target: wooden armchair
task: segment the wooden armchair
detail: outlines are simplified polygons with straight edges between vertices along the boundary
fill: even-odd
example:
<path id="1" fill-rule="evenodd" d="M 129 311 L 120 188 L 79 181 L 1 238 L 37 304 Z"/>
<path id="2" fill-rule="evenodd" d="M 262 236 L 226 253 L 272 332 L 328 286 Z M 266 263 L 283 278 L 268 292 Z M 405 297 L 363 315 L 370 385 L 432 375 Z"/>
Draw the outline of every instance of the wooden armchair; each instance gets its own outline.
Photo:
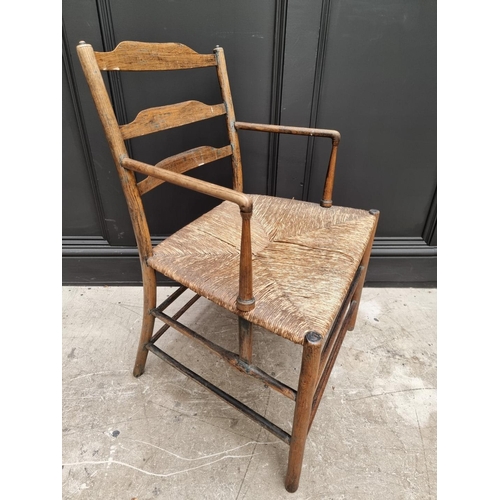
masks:
<path id="1" fill-rule="evenodd" d="M 285 487 L 290 492 L 297 491 L 302 465 L 305 442 L 346 331 L 354 328 L 379 213 L 375 209 L 370 211 L 332 206 L 332 195 L 336 158 L 340 135 L 337 131 L 239 122 L 235 118 L 223 48 L 216 47 L 213 54 L 199 54 L 184 45 L 173 43 L 122 42 L 112 52 L 95 52 L 90 44 L 80 42 L 77 51 L 112 153 L 128 206 L 138 246 L 143 279 L 144 299 L 143 322 L 134 371 L 136 377 L 143 373 L 148 353 L 152 352 L 226 401 L 290 446 Z M 332 139 L 332 149 L 320 204 L 244 193 L 238 129 L 266 132 L 317 136 Z M 102 77 L 101 71 L 159 71 L 211 67 L 216 68 L 222 95 L 222 104 L 208 106 L 196 100 L 142 110 L 131 123 L 119 125 Z M 174 359 L 154 344 L 170 326 L 197 341 L 241 372 L 257 378 L 295 403 L 293 424 L 290 434 Z M 153 248 L 142 200 L 144 195 L 164 181 L 224 200 L 220 205 L 178 231 Z M 125 144 L 127 139 L 180 126 L 220 115 L 226 115 L 229 144 L 221 148 L 201 146 L 151 165 L 129 157 Z M 297 389 L 288 386 L 252 364 L 252 327 L 253 323 L 304 348 Z M 201 295 L 237 315 L 239 319 L 239 353 L 233 353 L 203 337 L 177 320 Z M 188 176 L 183 173 L 201 165 L 231 156 L 234 185 L 231 189 Z M 158 305 L 155 272 L 162 273 L 182 285 L 169 297 Z M 197 294 L 173 316 L 163 313 L 187 288 Z M 153 335 L 155 318 L 165 324 Z M 148 176 L 139 183 L 136 179 L 136 172 Z"/>

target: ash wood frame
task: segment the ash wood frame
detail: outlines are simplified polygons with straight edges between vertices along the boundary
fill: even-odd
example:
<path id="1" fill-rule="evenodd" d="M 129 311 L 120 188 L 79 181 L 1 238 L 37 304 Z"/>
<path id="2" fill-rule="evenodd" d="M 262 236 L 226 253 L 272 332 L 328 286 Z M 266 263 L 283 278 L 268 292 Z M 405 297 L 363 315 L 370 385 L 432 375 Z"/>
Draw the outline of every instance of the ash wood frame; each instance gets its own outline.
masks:
<path id="1" fill-rule="evenodd" d="M 298 489 L 306 439 L 346 331 L 354 327 L 375 231 L 376 223 L 358 270 L 330 332 L 324 339 L 317 332 L 308 332 L 304 338 L 301 368 L 297 391 L 252 364 L 252 324 L 239 315 L 239 354 L 229 351 L 203 337 L 177 320 L 200 298 L 197 294 L 171 317 L 162 312 L 187 289 L 183 285 L 166 300 L 157 306 L 156 274 L 147 262 L 152 253 L 152 244 L 141 196 L 164 181 L 237 204 L 242 217 L 239 292 L 236 308 L 243 313 L 255 307 L 252 285 L 251 223 L 252 199 L 243 192 L 243 178 L 239 143 L 237 130 L 246 130 L 332 138 L 332 148 L 320 206 L 331 208 L 337 150 L 341 134 L 332 130 L 236 122 L 223 49 L 217 46 L 212 54 L 199 54 L 182 44 L 164 43 L 122 42 L 111 52 L 95 52 L 90 44 L 79 42 L 77 52 L 108 141 L 126 199 L 139 251 L 143 281 L 144 300 L 142 329 L 133 374 L 139 377 L 144 371 L 148 352 L 152 352 L 175 368 L 210 390 L 290 446 L 285 488 L 291 493 Z M 139 71 L 191 69 L 189 68 L 216 67 L 223 103 L 213 106 L 194 101 L 142 110 L 133 121 L 119 126 L 102 77 L 101 71 Z M 265 382 L 268 386 L 296 402 L 291 435 L 264 417 L 201 377 L 157 347 L 154 343 L 171 327 L 198 342 L 241 372 Z M 129 158 L 124 140 L 131 138 L 217 116 L 226 115 L 227 126 L 230 145 L 219 149 L 203 146 L 163 160 L 154 166 Z M 188 170 L 229 155 L 232 159 L 233 189 L 228 188 L 183 175 Z M 164 324 L 153 336 L 154 318 L 160 319 Z M 138 183 L 133 172 L 145 174 L 147 178 Z M 370 211 L 378 221 L 378 211 Z"/>

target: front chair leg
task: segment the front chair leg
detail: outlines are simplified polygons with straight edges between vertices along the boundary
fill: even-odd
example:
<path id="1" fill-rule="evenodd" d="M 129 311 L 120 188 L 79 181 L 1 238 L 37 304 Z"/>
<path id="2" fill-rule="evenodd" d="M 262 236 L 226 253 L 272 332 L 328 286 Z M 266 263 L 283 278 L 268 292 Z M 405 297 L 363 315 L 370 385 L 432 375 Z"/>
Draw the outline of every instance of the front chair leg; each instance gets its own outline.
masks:
<path id="1" fill-rule="evenodd" d="M 143 270 L 143 317 L 141 334 L 133 373 L 134 377 L 139 377 L 144 372 L 148 351 L 145 346 L 150 340 L 152 336 L 154 326 L 155 318 L 150 314 L 150 310 L 156 307 L 157 294 L 156 283 L 156 278 L 155 271 L 151 268 L 144 265 Z"/>
<path id="2" fill-rule="evenodd" d="M 287 475 L 286 474 L 285 485 L 287 491 L 292 493 L 297 490 L 299 483 L 303 459 L 306 440 L 310 423 L 311 412 L 314 394 L 318 381 L 322 342 L 322 338 L 317 332 L 308 332 L 305 338 L 303 349 L 301 369 L 298 387 L 290 445 Z"/>
<path id="3" fill-rule="evenodd" d="M 239 331 L 239 355 L 241 359 L 249 364 L 253 363 L 252 362 L 252 323 L 245 319 L 239 316 L 238 318 L 239 324 L 238 323 Z"/>

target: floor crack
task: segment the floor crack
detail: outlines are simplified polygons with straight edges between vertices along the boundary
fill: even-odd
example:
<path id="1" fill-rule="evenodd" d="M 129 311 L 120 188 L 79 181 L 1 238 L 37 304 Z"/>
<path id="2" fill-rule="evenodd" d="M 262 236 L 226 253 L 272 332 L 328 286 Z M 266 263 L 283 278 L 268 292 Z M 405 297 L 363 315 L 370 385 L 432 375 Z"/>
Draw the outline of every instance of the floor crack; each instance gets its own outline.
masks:
<path id="1" fill-rule="evenodd" d="M 242 480 L 236 497 L 235 500 L 238 500 L 240 496 L 241 491 L 250 467 L 254 454 L 257 444 L 259 444 L 259 440 L 262 432 L 262 428 L 260 428 L 259 433 L 254 444 L 251 455 L 244 474 L 243 480 Z M 264 417 L 267 417 L 267 412 L 269 404 L 270 398 L 270 391 L 268 388 L 268 397 L 265 410 L 263 414 Z M 243 495 L 242 500 L 243 500 L 244 496 Z M 245 494 L 246 496 L 246 491 Z"/>
<path id="2" fill-rule="evenodd" d="M 375 397 L 391 394 L 392 394 L 415 391 L 424 390 L 436 390 L 436 389 L 432 387 L 427 387 L 429 388 L 422 387 L 424 388 L 413 388 L 405 389 L 394 391 L 390 391 L 374 394 L 372 394 L 358 398 L 348 399 L 347 401 L 351 402 L 352 401 L 356 401 L 365 399 Z"/>
<path id="3" fill-rule="evenodd" d="M 429 473 L 427 464 L 427 460 L 425 448 L 420 424 L 417 411 L 415 408 L 415 412 L 417 420 L 419 431 L 420 436 L 422 444 L 422 448 L 424 457 L 424 462 L 426 471 L 427 481 L 428 490 L 429 498 L 431 498 L 430 484 Z"/>

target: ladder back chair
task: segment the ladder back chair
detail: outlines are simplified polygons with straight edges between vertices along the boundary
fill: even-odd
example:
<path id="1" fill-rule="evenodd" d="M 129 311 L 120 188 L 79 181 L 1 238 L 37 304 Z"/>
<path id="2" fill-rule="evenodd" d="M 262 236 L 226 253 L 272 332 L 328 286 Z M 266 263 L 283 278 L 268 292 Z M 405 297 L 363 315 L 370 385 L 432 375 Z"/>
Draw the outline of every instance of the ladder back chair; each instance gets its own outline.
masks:
<path id="1" fill-rule="evenodd" d="M 79 42 L 77 52 L 109 144 L 128 206 L 140 256 L 144 296 L 143 322 L 133 374 L 137 377 L 144 372 L 147 355 L 151 352 L 208 389 L 290 446 L 285 488 L 292 493 L 298 489 L 306 439 L 346 332 L 354 328 L 379 214 L 377 210 L 365 210 L 333 206 L 332 199 L 336 158 L 340 135 L 337 131 L 276 125 L 236 122 L 223 49 L 217 46 L 211 54 L 200 54 L 179 43 L 149 43 L 125 41 L 109 52 L 95 52 L 90 44 Z M 330 138 L 332 148 L 320 204 L 244 193 L 238 129 Z M 142 110 L 131 123 L 119 125 L 102 77 L 102 71 L 171 71 L 214 66 L 219 80 L 222 102 L 216 105 L 189 101 Z M 200 343 L 239 371 L 260 380 L 295 403 L 292 430 L 287 432 L 180 363 L 154 344 L 169 327 Z M 219 205 L 153 247 L 142 200 L 143 196 L 164 181 L 223 200 Z M 129 157 L 125 140 L 222 115 L 226 116 L 228 145 L 220 148 L 201 146 L 165 159 L 154 165 Z M 253 323 L 302 347 L 300 374 L 296 390 L 252 364 L 252 327 Z M 210 341 L 177 320 L 201 295 L 238 316 L 239 352 L 234 353 Z M 188 170 L 231 156 L 233 189 L 185 175 Z M 156 271 L 180 284 L 179 288 L 161 304 L 157 302 Z M 188 288 L 196 295 L 175 314 L 170 316 L 163 312 Z M 155 318 L 165 324 L 153 335 Z M 138 183 L 136 173 L 147 176 Z"/>

